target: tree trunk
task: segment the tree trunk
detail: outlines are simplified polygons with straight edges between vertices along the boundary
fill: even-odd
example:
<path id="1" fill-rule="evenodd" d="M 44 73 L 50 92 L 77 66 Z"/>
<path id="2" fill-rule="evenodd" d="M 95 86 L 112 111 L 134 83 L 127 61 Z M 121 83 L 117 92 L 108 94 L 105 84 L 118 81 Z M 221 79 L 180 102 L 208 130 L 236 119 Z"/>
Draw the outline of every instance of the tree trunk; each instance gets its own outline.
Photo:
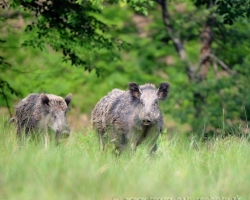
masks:
<path id="1" fill-rule="evenodd" d="M 213 54 L 212 53 L 212 47 L 211 47 L 213 40 L 213 34 L 212 27 L 214 23 L 214 18 L 211 13 L 205 23 L 204 27 L 201 33 L 201 43 L 200 58 L 200 62 L 201 60 L 199 71 L 197 74 L 196 79 L 196 83 L 198 84 L 202 84 L 202 82 L 206 79 L 209 69 L 211 65 L 211 59 L 209 55 Z M 201 91 L 197 91 L 199 92 L 193 92 L 194 101 L 195 115 L 196 118 L 200 118 L 202 113 L 201 114 L 203 105 L 205 105 L 206 101 L 206 95 Z M 212 1 L 210 1 L 207 6 L 208 10 L 212 5 L 213 7 Z"/>
<path id="2" fill-rule="evenodd" d="M 213 34 L 211 26 L 213 22 L 213 20 L 210 16 L 209 18 L 206 22 L 204 27 L 201 33 L 201 44 L 200 59 L 203 59 L 203 61 L 201 64 L 201 65 L 198 77 L 199 81 L 202 81 L 206 79 L 209 68 L 211 65 L 210 58 L 208 55 L 212 53 L 212 49 L 211 47 L 213 40 Z"/>
<path id="3" fill-rule="evenodd" d="M 210 13 L 201 32 L 201 42 L 200 59 L 196 66 L 194 66 L 189 62 L 184 43 L 182 41 L 179 35 L 172 25 L 171 18 L 168 11 L 168 2 L 165 0 L 155 0 L 161 5 L 162 11 L 162 16 L 165 29 L 172 41 L 180 59 L 185 65 L 188 77 L 191 84 L 201 84 L 206 78 L 211 64 L 210 61 L 212 50 L 211 46 L 213 41 L 213 35 L 212 28 L 214 21 L 214 17 Z M 201 91 L 193 90 L 193 103 L 195 110 L 195 117 L 200 118 L 206 99 L 206 95 Z M 211 8 L 214 2 L 210 1 L 207 4 L 207 9 Z"/>

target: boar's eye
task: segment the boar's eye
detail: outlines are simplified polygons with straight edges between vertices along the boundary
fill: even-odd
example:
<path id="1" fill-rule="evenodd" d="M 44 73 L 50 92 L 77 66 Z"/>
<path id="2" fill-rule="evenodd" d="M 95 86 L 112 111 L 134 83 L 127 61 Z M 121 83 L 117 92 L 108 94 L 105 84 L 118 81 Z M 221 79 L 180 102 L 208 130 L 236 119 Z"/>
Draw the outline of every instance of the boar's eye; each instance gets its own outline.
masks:
<path id="1" fill-rule="evenodd" d="M 158 104 L 158 100 L 155 100 L 154 103 L 156 106 Z"/>
<path id="2" fill-rule="evenodd" d="M 57 116 L 55 115 L 53 116 L 56 121 L 57 117 Z"/>

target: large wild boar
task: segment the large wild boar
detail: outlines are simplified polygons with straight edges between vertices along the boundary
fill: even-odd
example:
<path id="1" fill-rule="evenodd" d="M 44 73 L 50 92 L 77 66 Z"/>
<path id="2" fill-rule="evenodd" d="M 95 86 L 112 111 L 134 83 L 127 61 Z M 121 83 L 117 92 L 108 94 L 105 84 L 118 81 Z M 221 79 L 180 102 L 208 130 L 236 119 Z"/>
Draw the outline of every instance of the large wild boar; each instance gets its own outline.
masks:
<path id="1" fill-rule="evenodd" d="M 138 145 L 143 142 L 149 146 L 150 153 L 155 151 L 157 148 L 156 142 L 159 135 L 162 131 L 164 123 L 163 117 L 159 108 L 159 100 L 166 100 L 169 91 L 170 85 L 169 83 L 161 83 L 158 89 L 152 84 L 147 84 L 139 86 L 135 83 L 129 83 L 129 91 L 123 91 L 118 89 L 114 89 L 106 96 L 99 101 L 92 112 L 92 122 L 93 128 L 97 130 L 98 134 L 103 150 L 104 150 L 106 144 L 111 141 L 115 146 L 116 151 L 121 152 L 129 146 L 133 152 Z"/>
<path id="2" fill-rule="evenodd" d="M 51 131 L 55 133 L 56 142 L 60 137 L 62 135 L 69 135 L 70 129 L 67 123 L 66 116 L 67 109 L 72 97 L 71 94 L 67 95 L 64 100 L 62 97 L 51 94 L 30 94 L 25 98 L 21 100 L 17 106 L 15 106 L 16 113 L 15 114 L 15 119 L 17 126 L 17 134 L 20 138 L 23 132 L 28 133 L 36 132 L 41 133 L 45 135 L 45 140 L 48 140 L 48 133 Z"/>

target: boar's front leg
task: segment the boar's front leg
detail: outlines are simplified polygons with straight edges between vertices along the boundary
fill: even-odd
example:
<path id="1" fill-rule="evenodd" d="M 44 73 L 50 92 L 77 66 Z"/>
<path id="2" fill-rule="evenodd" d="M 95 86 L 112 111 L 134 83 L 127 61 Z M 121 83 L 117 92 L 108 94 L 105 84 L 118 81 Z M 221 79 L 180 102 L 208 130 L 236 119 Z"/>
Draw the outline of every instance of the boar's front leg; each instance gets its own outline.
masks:
<path id="1" fill-rule="evenodd" d="M 154 127 L 149 127 L 151 128 L 147 130 L 147 135 L 146 133 L 145 141 L 142 141 L 148 146 L 149 150 L 149 154 L 150 154 L 154 153 L 157 149 L 157 143 L 156 143 L 158 138 L 160 134 L 160 129 L 156 126 L 152 126 Z"/>
<path id="2" fill-rule="evenodd" d="M 160 129 L 156 126 L 147 126 L 142 132 L 140 131 L 135 132 L 132 134 L 131 135 L 131 142 L 132 146 L 131 147 L 135 149 L 136 147 L 137 146 L 142 143 L 146 145 L 144 146 L 147 146 L 149 153 L 150 154 L 151 154 L 157 150 L 157 146 L 156 142 L 158 138 L 160 133 Z"/>

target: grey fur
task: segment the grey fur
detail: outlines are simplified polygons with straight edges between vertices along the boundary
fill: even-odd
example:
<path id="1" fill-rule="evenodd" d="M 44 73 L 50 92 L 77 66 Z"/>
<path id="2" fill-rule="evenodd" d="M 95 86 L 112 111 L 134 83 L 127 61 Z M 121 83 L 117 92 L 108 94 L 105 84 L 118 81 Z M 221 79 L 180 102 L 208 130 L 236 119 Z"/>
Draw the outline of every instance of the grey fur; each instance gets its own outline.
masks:
<path id="1" fill-rule="evenodd" d="M 135 83 L 129 83 L 129 91 L 123 91 L 118 89 L 114 89 L 106 96 L 99 101 L 92 112 L 92 125 L 97 131 L 103 150 L 105 147 L 107 142 L 109 141 L 113 142 L 116 148 L 120 152 L 127 148 L 129 145 L 134 152 L 138 145 L 143 142 L 149 145 L 150 153 L 157 149 L 156 141 L 163 128 L 164 120 L 158 105 L 158 100 L 165 100 L 167 97 L 170 85 L 169 83 L 161 83 L 159 88 L 157 90 L 153 84 L 147 84 L 140 86 Z"/>
<path id="2" fill-rule="evenodd" d="M 17 125 L 17 136 L 21 136 L 22 132 L 25 132 L 26 134 L 34 132 L 34 131 L 43 133 L 43 134 L 47 135 L 49 130 L 52 130 L 55 134 L 57 140 L 63 134 L 70 134 L 70 129 L 67 123 L 66 117 L 66 113 L 68 109 L 68 105 L 71 100 L 71 94 L 67 95 L 64 100 L 62 97 L 51 94 L 30 94 L 25 98 L 20 101 L 18 105 L 15 106 L 16 113 L 14 118 Z"/>

